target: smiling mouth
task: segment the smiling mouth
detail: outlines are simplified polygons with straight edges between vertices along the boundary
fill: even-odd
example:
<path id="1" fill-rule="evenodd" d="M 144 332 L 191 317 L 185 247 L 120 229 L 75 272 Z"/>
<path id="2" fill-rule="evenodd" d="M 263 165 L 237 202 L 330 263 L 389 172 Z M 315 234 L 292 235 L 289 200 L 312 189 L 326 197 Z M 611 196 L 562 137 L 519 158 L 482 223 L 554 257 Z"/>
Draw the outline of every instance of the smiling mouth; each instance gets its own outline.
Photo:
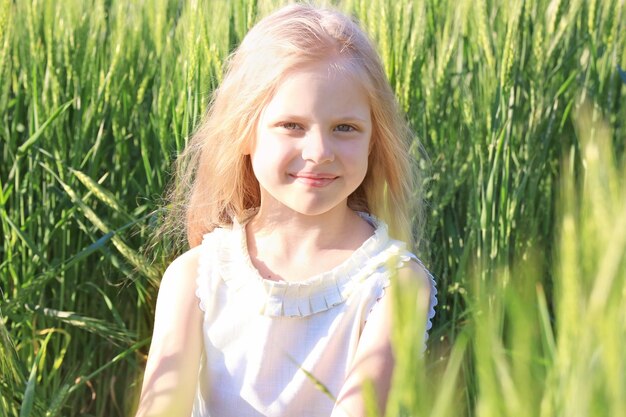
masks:
<path id="1" fill-rule="evenodd" d="M 296 182 L 313 187 L 317 187 L 319 188 L 324 187 L 330 184 L 339 177 L 334 175 L 328 174 L 307 174 L 303 173 L 301 174 L 290 174 L 290 176 L 296 180 Z"/>

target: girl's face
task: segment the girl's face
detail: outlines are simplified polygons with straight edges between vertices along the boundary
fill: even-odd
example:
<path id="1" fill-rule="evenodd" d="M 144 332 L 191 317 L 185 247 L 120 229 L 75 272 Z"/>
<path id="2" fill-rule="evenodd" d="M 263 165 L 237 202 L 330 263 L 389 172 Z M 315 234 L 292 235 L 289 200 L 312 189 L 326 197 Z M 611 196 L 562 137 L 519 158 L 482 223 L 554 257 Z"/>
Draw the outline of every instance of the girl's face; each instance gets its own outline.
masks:
<path id="1" fill-rule="evenodd" d="M 290 72 L 281 83 L 260 118 L 256 133 L 256 140 L 250 153 L 253 170 L 261 188 L 261 205 L 273 211 L 285 209 L 308 215 L 319 215 L 336 208 L 347 207 L 347 198 L 362 183 L 367 171 L 372 128 L 370 108 L 365 89 L 353 78 L 340 71 L 332 71 L 329 61 L 310 65 Z"/>

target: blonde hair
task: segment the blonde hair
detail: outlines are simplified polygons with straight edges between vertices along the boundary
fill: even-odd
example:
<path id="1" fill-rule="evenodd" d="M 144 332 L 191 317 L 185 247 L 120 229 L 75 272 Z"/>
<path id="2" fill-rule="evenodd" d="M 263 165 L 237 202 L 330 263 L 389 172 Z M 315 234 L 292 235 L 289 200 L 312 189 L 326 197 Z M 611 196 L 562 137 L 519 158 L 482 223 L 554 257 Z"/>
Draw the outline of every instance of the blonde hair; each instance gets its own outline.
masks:
<path id="1" fill-rule="evenodd" d="M 412 244 L 412 216 L 416 216 L 418 207 L 414 204 L 415 180 L 408 148 L 412 136 L 387 79 L 379 56 L 369 39 L 354 21 L 337 11 L 297 4 L 285 7 L 264 18 L 252 28 L 228 60 L 222 83 L 214 92 L 205 118 L 177 160 L 175 177 L 169 191 L 169 212 L 166 216 L 165 229 L 186 239 L 191 247 L 199 245 L 203 235 L 218 227 L 232 223 L 233 218 L 243 218 L 246 210 L 260 205 L 260 192 L 258 183 L 252 171 L 249 155 L 244 155 L 248 144 L 255 139 L 256 127 L 262 112 L 286 73 L 307 64 L 333 58 L 338 70 L 354 75 L 364 86 L 369 96 L 373 129 L 367 173 L 363 182 L 348 199 L 348 206 L 374 215 L 387 223 L 392 236 Z"/>

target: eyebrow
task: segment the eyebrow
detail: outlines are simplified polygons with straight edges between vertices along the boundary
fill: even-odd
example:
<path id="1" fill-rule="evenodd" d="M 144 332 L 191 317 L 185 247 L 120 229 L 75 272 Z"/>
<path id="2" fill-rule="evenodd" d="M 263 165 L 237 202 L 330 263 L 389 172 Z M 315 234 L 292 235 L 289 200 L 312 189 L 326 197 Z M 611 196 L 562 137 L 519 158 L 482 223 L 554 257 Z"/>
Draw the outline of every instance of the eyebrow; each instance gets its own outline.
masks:
<path id="1" fill-rule="evenodd" d="M 357 116 L 353 115 L 348 115 L 346 116 L 337 117 L 333 120 L 340 121 L 354 121 L 364 123 L 368 122 L 367 121 L 367 120 Z"/>
<path id="2" fill-rule="evenodd" d="M 338 122 L 351 121 L 356 122 L 367 123 L 367 120 L 361 117 L 354 115 L 346 115 L 344 116 L 333 117 L 332 120 L 334 123 Z M 309 120 L 308 116 L 303 116 L 292 114 L 280 114 L 275 117 L 271 118 L 277 120 L 294 120 L 298 121 Z"/>

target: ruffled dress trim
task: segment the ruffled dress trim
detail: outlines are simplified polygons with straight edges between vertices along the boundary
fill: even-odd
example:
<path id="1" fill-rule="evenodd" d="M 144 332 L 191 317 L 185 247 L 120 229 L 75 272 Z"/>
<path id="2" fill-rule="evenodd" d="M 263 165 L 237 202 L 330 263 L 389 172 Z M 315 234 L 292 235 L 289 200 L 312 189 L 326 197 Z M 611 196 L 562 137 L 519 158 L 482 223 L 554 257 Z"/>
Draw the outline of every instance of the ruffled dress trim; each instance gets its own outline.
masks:
<path id="1" fill-rule="evenodd" d="M 208 289 L 208 279 L 211 273 L 211 265 L 215 265 L 221 278 L 230 290 L 241 294 L 254 303 L 258 303 L 259 313 L 271 317 L 303 317 L 327 310 L 346 301 L 360 283 L 378 271 L 384 272 L 390 267 L 389 262 L 396 258 L 397 268 L 413 258 L 423 267 L 421 261 L 405 249 L 404 243 L 389 238 L 385 224 L 369 214 L 358 213 L 375 228 L 375 232 L 342 263 L 330 270 L 298 282 L 275 281 L 264 279 L 253 265 L 249 256 L 245 230 L 245 225 L 250 216 L 242 222 L 234 221 L 231 229 L 219 228 L 204 236 L 203 242 L 204 250 L 200 257 L 197 295 L 200 300 L 200 309 L 207 311 L 203 295 Z M 430 328 L 436 302 L 436 292 L 434 280 L 431 274 L 424 268 L 431 280 L 432 287 L 429 311 L 428 329 Z M 383 286 L 385 289 L 389 284 L 389 273 Z"/>

